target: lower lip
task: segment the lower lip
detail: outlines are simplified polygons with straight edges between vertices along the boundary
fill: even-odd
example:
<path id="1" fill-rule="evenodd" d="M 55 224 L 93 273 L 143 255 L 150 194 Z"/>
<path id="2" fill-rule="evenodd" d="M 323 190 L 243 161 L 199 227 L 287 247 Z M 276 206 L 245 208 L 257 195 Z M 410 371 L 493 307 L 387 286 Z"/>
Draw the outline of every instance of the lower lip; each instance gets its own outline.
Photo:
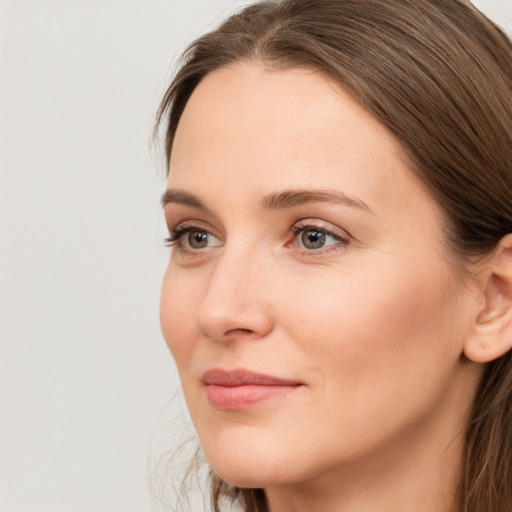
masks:
<path id="1" fill-rule="evenodd" d="M 261 403 L 283 397 L 293 392 L 300 386 L 296 385 L 258 385 L 224 386 L 211 384 L 206 386 L 208 397 L 213 407 L 219 410 L 226 411 L 238 411 L 248 409 Z"/>

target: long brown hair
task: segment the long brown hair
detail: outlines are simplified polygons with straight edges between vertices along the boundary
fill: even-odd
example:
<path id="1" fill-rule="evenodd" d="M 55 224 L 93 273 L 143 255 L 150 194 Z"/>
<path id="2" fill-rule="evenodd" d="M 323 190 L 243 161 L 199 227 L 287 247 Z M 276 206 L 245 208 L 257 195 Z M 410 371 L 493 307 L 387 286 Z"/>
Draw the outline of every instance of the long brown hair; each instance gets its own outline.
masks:
<path id="1" fill-rule="evenodd" d="M 301 67 L 316 70 L 333 79 L 394 134 L 402 142 L 412 170 L 424 182 L 445 212 L 445 234 L 451 256 L 461 264 L 491 251 L 503 236 L 512 232 L 512 44 L 503 32 L 466 0 L 278 0 L 259 2 L 230 17 L 217 29 L 196 40 L 183 55 L 181 67 L 164 95 L 157 117 L 157 127 L 164 125 L 166 154 L 169 159 L 177 126 L 187 102 L 198 83 L 209 72 L 236 62 L 254 60 L 279 68 Z M 465 461 L 460 487 L 461 511 L 466 512 L 503 512 L 512 510 L 512 361 L 509 353 L 487 366 L 475 400 L 472 415 L 467 429 Z M 214 510 L 219 512 L 220 500 L 228 498 L 242 502 L 245 512 L 264 512 L 267 507 L 263 490 L 234 488 L 212 474 L 212 501 Z"/>

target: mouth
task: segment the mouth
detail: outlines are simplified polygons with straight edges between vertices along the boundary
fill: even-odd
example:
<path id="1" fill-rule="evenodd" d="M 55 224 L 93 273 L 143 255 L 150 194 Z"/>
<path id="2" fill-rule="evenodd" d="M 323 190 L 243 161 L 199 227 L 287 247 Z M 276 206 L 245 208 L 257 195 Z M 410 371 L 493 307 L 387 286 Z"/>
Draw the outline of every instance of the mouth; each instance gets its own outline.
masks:
<path id="1" fill-rule="evenodd" d="M 209 401 L 214 408 L 223 411 L 239 411 L 251 408 L 265 402 L 283 397 L 295 391 L 304 385 L 301 381 L 282 379 L 277 377 L 256 373 L 246 370 L 239 370 L 229 371 L 218 369 L 212 369 L 203 374 L 202 381 L 205 386 Z"/>

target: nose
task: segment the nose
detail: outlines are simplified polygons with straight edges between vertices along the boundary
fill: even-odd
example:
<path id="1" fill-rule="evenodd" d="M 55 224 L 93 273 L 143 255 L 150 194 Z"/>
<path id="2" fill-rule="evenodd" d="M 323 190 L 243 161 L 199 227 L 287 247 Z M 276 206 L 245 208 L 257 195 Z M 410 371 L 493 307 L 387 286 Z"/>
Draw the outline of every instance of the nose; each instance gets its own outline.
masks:
<path id="1" fill-rule="evenodd" d="M 229 342 L 242 339 L 249 340 L 256 340 L 264 338 L 272 331 L 274 325 L 268 283 L 269 276 L 265 269 L 262 260 L 240 252 L 231 255 L 226 252 L 217 261 L 210 272 L 204 295 L 196 311 L 196 320 L 199 330 L 206 336 L 216 342 Z"/>

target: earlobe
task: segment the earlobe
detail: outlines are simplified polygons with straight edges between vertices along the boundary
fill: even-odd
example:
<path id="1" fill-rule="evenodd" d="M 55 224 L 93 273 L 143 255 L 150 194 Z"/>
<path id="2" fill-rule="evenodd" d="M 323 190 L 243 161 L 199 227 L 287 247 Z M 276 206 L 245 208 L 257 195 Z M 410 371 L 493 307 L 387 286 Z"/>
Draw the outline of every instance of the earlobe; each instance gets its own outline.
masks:
<path id="1" fill-rule="evenodd" d="M 478 363 L 487 363 L 502 356 L 512 348 L 512 234 L 508 234 L 500 241 L 488 263 L 485 278 L 482 289 L 483 299 L 483 306 L 477 314 L 464 346 L 464 354 L 471 360 Z"/>

